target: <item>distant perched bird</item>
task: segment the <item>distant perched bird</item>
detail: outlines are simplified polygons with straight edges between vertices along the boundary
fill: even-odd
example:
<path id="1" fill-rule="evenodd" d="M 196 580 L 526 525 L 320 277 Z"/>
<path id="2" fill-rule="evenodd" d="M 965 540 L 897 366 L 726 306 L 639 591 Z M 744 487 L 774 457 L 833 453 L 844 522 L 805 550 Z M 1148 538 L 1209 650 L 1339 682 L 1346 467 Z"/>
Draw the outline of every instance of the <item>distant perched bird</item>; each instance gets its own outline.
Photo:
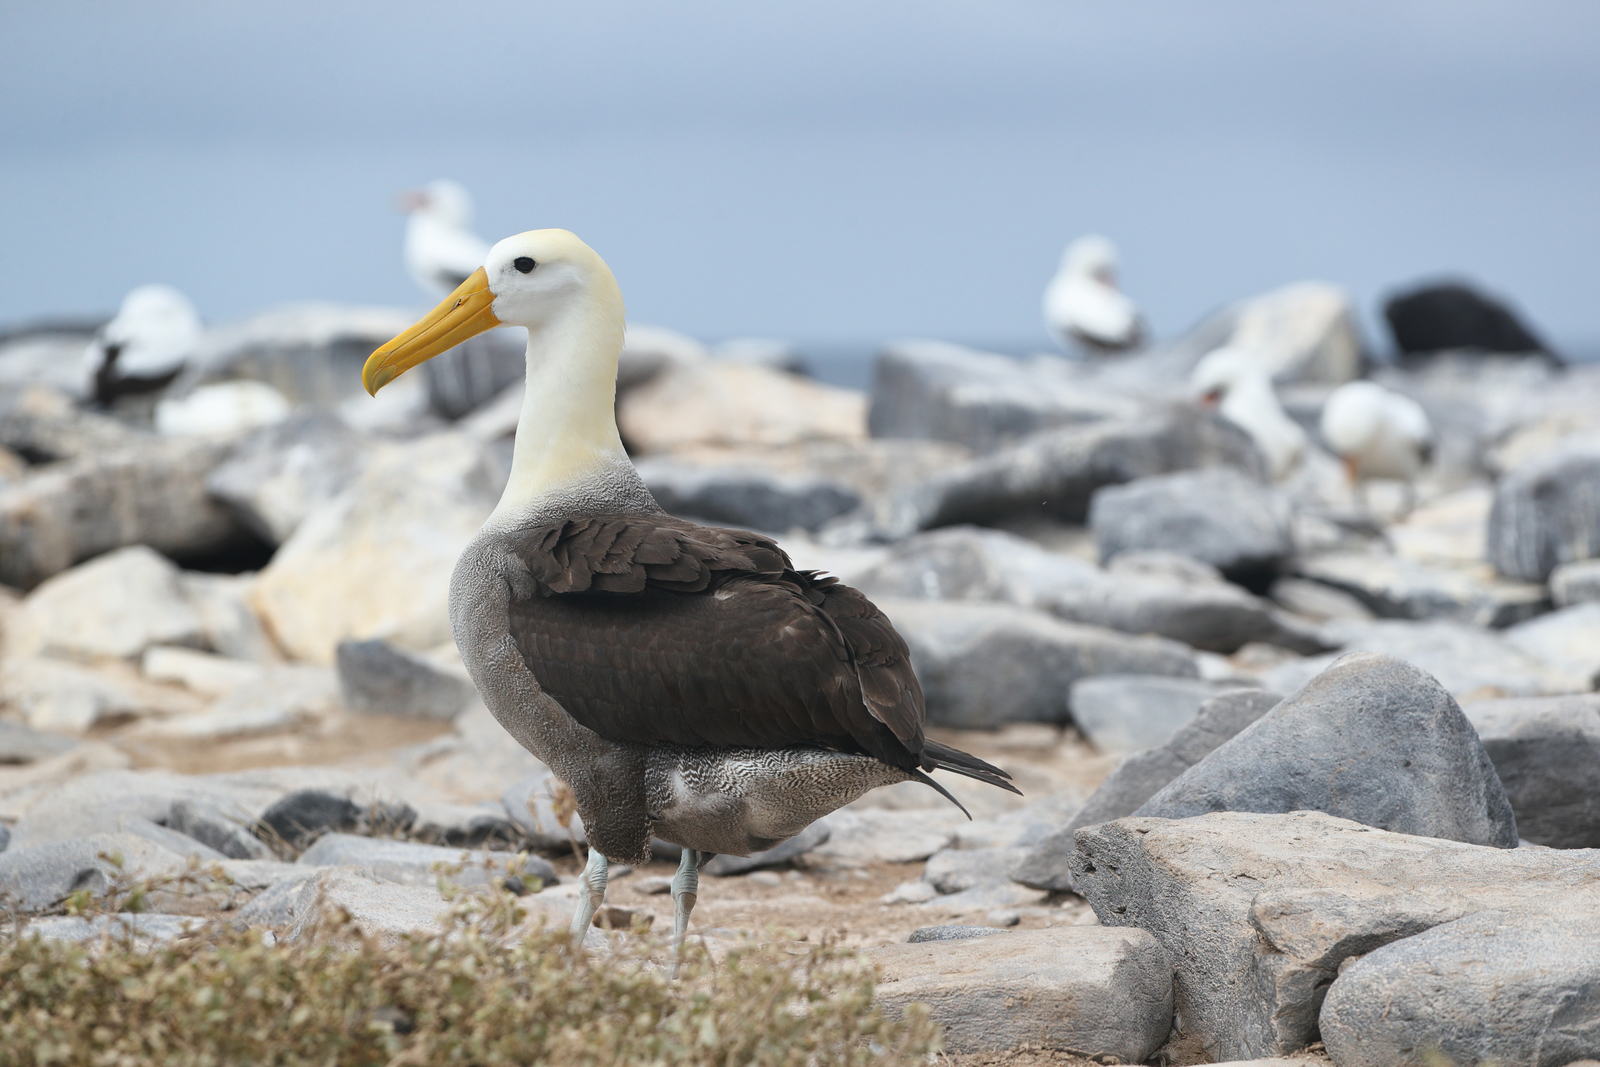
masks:
<path id="1" fill-rule="evenodd" d="M 1279 482 L 1293 472 L 1305 454 L 1309 439 L 1302 427 L 1287 415 L 1280 404 L 1268 374 L 1258 359 L 1244 348 L 1224 347 L 1212 351 L 1197 364 L 1191 376 L 1191 384 L 1203 404 L 1216 405 L 1223 416 L 1246 431 L 1266 458 L 1272 478 Z"/>
<path id="2" fill-rule="evenodd" d="M 409 215 L 404 244 L 404 258 L 407 268 L 416 282 L 433 296 L 441 296 L 453 290 L 483 264 L 489 245 L 472 231 L 473 203 L 468 191 L 457 182 L 441 179 L 430 183 L 422 189 L 402 194 L 402 205 Z"/>
<path id="3" fill-rule="evenodd" d="M 83 369 L 92 403 L 104 407 L 123 396 L 152 392 L 163 388 L 175 378 L 196 351 L 203 329 L 195 308 L 184 294 L 170 286 L 154 284 L 137 287 L 126 295 L 116 316 L 100 331 L 85 352 Z"/>
<path id="4" fill-rule="evenodd" d="M 512 236 L 492 247 L 484 265 L 418 323 L 371 354 L 362 375 L 370 394 L 466 337 L 502 324 L 527 327 L 526 384 L 508 482 L 496 509 L 459 559 L 451 584 L 449 614 L 463 661 L 489 709 L 514 737 L 570 785 L 591 847 L 572 933 L 583 936 L 604 897 L 609 858 L 632 864 L 648 860 L 652 835 L 684 848 L 674 885 L 674 945 L 680 944 L 697 895 L 699 865 L 716 853 L 743 855 L 773 847 L 876 786 L 917 780 L 951 796 L 925 772 L 941 768 L 1016 792 L 1002 770 L 924 735 L 925 705 L 906 642 L 863 594 L 815 571 L 798 571 L 777 543 L 761 534 L 699 526 L 660 509 L 623 449 L 615 418 L 615 388 L 624 332 L 624 304 L 614 276 L 600 256 L 567 230 L 545 229 Z"/>
<path id="5" fill-rule="evenodd" d="M 1063 348 L 1072 349 L 1075 343 L 1094 351 L 1111 352 L 1135 347 L 1142 341 L 1143 329 L 1137 307 L 1116 285 L 1117 252 L 1113 244 L 1103 236 L 1089 235 L 1075 240 L 1064 252 L 1060 268 L 1045 290 L 1043 301 L 1043 313 L 1046 324 Z"/>
<path id="6" fill-rule="evenodd" d="M 1432 454 L 1433 430 L 1422 408 L 1415 401 L 1369 381 L 1353 381 L 1340 386 L 1329 397 L 1321 414 L 1320 427 L 1324 441 L 1343 461 L 1348 476 L 1357 487 L 1370 478 L 1394 479 L 1405 483 L 1410 494 L 1412 484 Z"/>

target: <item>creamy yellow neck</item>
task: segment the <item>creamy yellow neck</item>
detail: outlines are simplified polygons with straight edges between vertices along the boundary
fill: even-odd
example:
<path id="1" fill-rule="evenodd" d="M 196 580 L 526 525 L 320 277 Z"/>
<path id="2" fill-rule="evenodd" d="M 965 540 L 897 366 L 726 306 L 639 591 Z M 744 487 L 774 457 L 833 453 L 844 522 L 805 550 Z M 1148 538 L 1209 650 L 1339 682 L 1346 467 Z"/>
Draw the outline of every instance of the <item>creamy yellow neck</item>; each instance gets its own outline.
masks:
<path id="1" fill-rule="evenodd" d="M 615 301 L 591 300 L 576 305 L 561 318 L 529 330 L 526 385 L 515 441 L 511 474 L 495 515 L 510 519 L 540 510 L 541 506 L 573 489 L 603 483 L 622 469 L 632 475 L 631 465 L 620 439 L 614 413 L 618 357 L 623 339 L 623 319 L 620 296 Z"/>

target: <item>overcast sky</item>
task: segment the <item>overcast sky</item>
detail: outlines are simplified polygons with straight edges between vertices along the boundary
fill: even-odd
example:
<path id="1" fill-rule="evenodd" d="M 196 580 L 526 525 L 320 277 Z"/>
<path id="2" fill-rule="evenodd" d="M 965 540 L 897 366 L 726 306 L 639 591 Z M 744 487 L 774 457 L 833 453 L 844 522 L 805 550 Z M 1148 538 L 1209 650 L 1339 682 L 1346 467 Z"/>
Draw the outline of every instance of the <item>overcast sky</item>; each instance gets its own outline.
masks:
<path id="1" fill-rule="evenodd" d="M 164 280 L 185 289 L 211 321 L 302 298 L 420 306 L 425 301 L 402 269 L 395 192 L 437 177 L 457 177 L 474 192 L 485 238 L 548 225 L 572 228 L 612 263 L 634 318 L 713 338 L 744 334 L 858 342 L 917 334 L 1012 346 L 1046 345 L 1037 302 L 1065 242 L 1082 232 L 1103 231 L 1123 249 L 1123 283 L 1165 335 L 1229 300 L 1304 277 L 1345 284 L 1370 315 L 1384 291 L 1422 276 L 1460 273 L 1510 297 L 1558 341 L 1600 342 L 1600 4 L 1456 0 L 1318 4 L 1266 0 L 1102 3 L 982 2 L 466 3 L 206 2 L 0 5 L 0 197 L 0 321 L 111 309 L 131 285 Z"/>

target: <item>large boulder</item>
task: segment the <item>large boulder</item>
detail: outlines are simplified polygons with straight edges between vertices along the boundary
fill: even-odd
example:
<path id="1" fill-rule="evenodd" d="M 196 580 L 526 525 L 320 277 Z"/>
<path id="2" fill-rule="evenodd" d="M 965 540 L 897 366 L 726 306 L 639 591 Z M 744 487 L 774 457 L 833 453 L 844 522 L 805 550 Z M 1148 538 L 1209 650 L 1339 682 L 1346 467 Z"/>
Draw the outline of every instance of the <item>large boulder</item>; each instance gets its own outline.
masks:
<path id="1" fill-rule="evenodd" d="M 1434 1064 L 1525 1064 L 1531 1067 L 1558 1067 L 1591 1061 L 1600 1050 L 1600 893 L 1593 886 L 1548 896 L 1526 905 L 1472 914 L 1381 947 L 1354 961 L 1333 983 L 1319 1015 L 1321 1034 L 1336 1067 L 1429 1067 Z"/>
<path id="2" fill-rule="evenodd" d="M 339 686 L 345 706 L 353 711 L 452 721 L 477 695 L 468 677 L 444 669 L 423 656 L 398 648 L 379 637 L 363 641 L 346 640 L 337 645 L 336 656 Z"/>
<path id="3" fill-rule="evenodd" d="M 707 360 L 672 364 L 621 396 L 618 406 L 619 429 L 632 452 L 647 454 L 664 453 L 696 446 L 783 446 L 809 440 L 858 441 L 866 436 L 866 395 L 750 364 Z"/>
<path id="4" fill-rule="evenodd" d="M 1018 721 L 1067 722 L 1070 716 L 1069 692 L 1073 681 L 1094 674 L 1147 674 L 1195 678 L 1197 671 L 1192 653 L 1182 645 L 1157 637 L 1135 637 L 1098 627 L 1063 622 L 1043 613 L 1009 605 L 907 600 L 880 600 L 878 604 L 910 646 L 913 664 L 925 694 L 930 724 L 966 728 L 991 728 Z"/>
<path id="5" fill-rule="evenodd" d="M 1296 559 L 1293 570 L 1301 576 L 1349 593 L 1380 617 L 1413 619 L 1448 618 L 1478 626 L 1505 627 L 1533 617 L 1548 608 L 1548 595 L 1541 584 L 1500 579 L 1485 564 L 1453 565 L 1421 562 L 1401 556 L 1374 553 L 1337 552 Z"/>
<path id="6" fill-rule="evenodd" d="M 1026 1047 L 1072 1052 L 1106 1062 L 1141 1063 L 1164 1043 L 1172 1025 L 1171 963 L 1161 945 L 1143 932 L 1081 926 L 885 946 L 865 953 L 880 975 L 873 997 L 889 1014 L 898 1015 L 912 1004 L 925 1004 L 943 1029 L 945 1050 L 955 1054 L 998 1051 Z"/>
<path id="7" fill-rule="evenodd" d="M 1600 874 L 1600 852 L 1496 848 L 1378 830 L 1317 812 L 1303 811 L 1283 815 L 1219 812 L 1177 821 L 1135 816 L 1078 830 L 1075 881 L 1104 924 L 1144 928 L 1163 943 L 1175 967 L 1176 1007 L 1182 1030 L 1212 1061 L 1281 1055 L 1303 1048 L 1317 1038 L 1317 1016 L 1324 995 L 1345 961 L 1436 926 L 1490 908 L 1519 906 L 1574 887 L 1593 885 Z"/>
<path id="8" fill-rule="evenodd" d="M 206 478 L 226 446 L 200 438 L 143 440 L 39 469 L 20 482 L 0 491 L 0 583 L 28 588 L 78 562 L 116 548 L 140 543 L 179 560 L 219 554 L 248 537 L 232 513 L 206 491 Z"/>
<path id="9" fill-rule="evenodd" d="M 11 653 L 40 653 L 78 659 L 111 658 L 135 659 L 154 645 L 185 645 L 200 648 L 206 644 L 203 621 L 180 586 L 180 571 L 171 561 L 145 546 L 132 546 L 114 551 L 45 580 L 26 598 L 17 633 L 12 637 Z"/>
<path id="10" fill-rule="evenodd" d="M 99 833 L 36 845 L 11 847 L 0 853 L 0 900 L 25 913 L 45 911 L 81 890 L 96 896 L 104 894 L 118 874 L 136 881 L 174 875 L 185 869 L 184 853 L 169 850 L 140 834 Z"/>
<path id="11" fill-rule="evenodd" d="M 1600 558 L 1565 564 L 1558 567 L 1551 573 L 1549 583 L 1552 597 L 1557 607 L 1568 607 L 1583 603 L 1600 601 Z"/>
<path id="12" fill-rule="evenodd" d="M 1215 695 L 1203 703 L 1190 721 L 1181 727 L 1163 744 L 1125 758 L 1059 830 L 1038 841 L 1012 873 L 1012 878 L 1030 887 L 1055 891 L 1074 891 L 1071 863 L 1078 828 L 1131 815 L 1156 793 L 1279 703 L 1279 695 L 1261 689 L 1235 688 Z"/>
<path id="13" fill-rule="evenodd" d="M 269 544 L 282 545 L 311 511 L 337 496 L 358 474 L 363 464 L 366 441 L 342 420 L 325 410 L 308 409 L 291 416 L 288 420 L 255 432 L 235 444 L 226 459 L 208 474 L 207 491 L 233 509 L 243 523 Z"/>
<path id="14" fill-rule="evenodd" d="M 1496 772 L 1473 727 L 1453 698 L 1431 676 L 1413 665 L 1381 653 L 1355 653 L 1346 656 L 1156 793 L 1137 810 L 1136 815 L 1179 819 L 1216 811 L 1290 812 L 1312 809 L 1392 831 L 1514 849 L 1518 841 L 1514 815 Z"/>
<path id="15" fill-rule="evenodd" d="M 1140 675 L 1107 674 L 1082 678 L 1072 684 L 1070 699 L 1073 722 L 1096 749 L 1104 752 L 1131 753 L 1162 745 L 1193 718 L 1204 703 L 1229 685 L 1202 679 Z"/>
<path id="16" fill-rule="evenodd" d="M 1096 491 L 1090 503 L 1088 523 L 1103 562 L 1124 552 L 1157 550 L 1186 554 L 1218 568 L 1226 576 L 1250 576 L 1273 571 L 1294 552 L 1287 502 L 1267 487 L 1234 469 L 1216 468 L 1141 478 L 1126 485 L 1108 486 Z"/>
<path id="17" fill-rule="evenodd" d="M 1234 467 L 1260 478 L 1265 464 L 1246 432 L 1219 416 L 1176 403 L 1135 419 L 1112 419 L 1037 433 L 1024 440 L 973 460 L 898 496 L 879 534 L 897 538 L 918 530 L 965 523 L 986 524 L 1008 519 L 1038 518 L 1082 522 L 1087 517 L 1091 495 L 1099 488 L 1172 471 L 1219 466 Z"/>
<path id="18" fill-rule="evenodd" d="M 462 549 L 481 526 L 495 504 L 494 474 L 479 445 L 462 435 L 440 434 L 381 449 L 347 490 L 308 517 L 262 571 L 253 592 L 254 605 L 284 649 L 296 658 L 331 665 L 340 640 L 384 637 L 403 647 L 424 651 L 451 640 L 447 604 L 449 580 Z"/>
<path id="19" fill-rule="evenodd" d="M 900 341 L 885 346 L 876 358 L 868 424 L 873 437 L 922 438 L 957 442 L 982 451 L 1009 444 L 1037 431 L 1113 418 L 1129 418 L 1138 414 L 1138 404 L 1125 398 L 1092 391 L 1045 370 L 1004 356 L 985 353 L 939 341 Z"/>
<path id="20" fill-rule="evenodd" d="M 1506 578 L 1543 583 L 1560 564 L 1600 557 L 1600 445 L 1568 447 L 1531 459 L 1502 478 L 1497 486 L 1488 529 L 1488 559 Z"/>
<path id="21" fill-rule="evenodd" d="M 109 453 L 150 442 L 150 435 L 108 415 L 83 410 L 65 393 L 41 384 L 30 384 L 19 387 L 0 390 L 0 445 L 35 465 Z M 81 357 L 83 348 L 81 343 L 75 355 Z M 78 373 L 79 363 L 74 363 L 73 372 Z"/>
<path id="22" fill-rule="evenodd" d="M 1322 282 L 1298 282 L 1246 300 L 1231 310 L 1233 325 L 1226 344 L 1255 353 L 1264 371 L 1280 383 L 1308 382 L 1338 384 L 1360 377 L 1363 367 L 1362 346 L 1354 307 L 1348 295 L 1338 287 Z"/>
<path id="23" fill-rule="evenodd" d="M 1558 675 L 1565 678 L 1573 690 L 1591 690 L 1600 688 L 1600 603 L 1592 602 L 1568 607 L 1515 625 L 1506 631 L 1506 640 L 1514 647 L 1544 664 Z"/>
<path id="24" fill-rule="evenodd" d="M 1398 350 L 1408 356 L 1457 349 L 1476 349 L 1489 352 L 1533 353 L 1545 350 L 1545 346 L 1507 305 L 1471 287 L 1458 283 L 1442 283 L 1423 286 L 1394 295 L 1385 301 L 1383 312 Z"/>
<path id="25" fill-rule="evenodd" d="M 796 527 L 814 531 L 831 520 L 859 507 L 863 499 L 854 489 L 836 481 L 809 475 L 787 475 L 749 466 L 697 466 L 660 458 L 641 460 L 638 471 L 658 503 L 669 513 L 756 530 L 784 532 Z"/>
<path id="26" fill-rule="evenodd" d="M 1600 848 L 1600 694 L 1548 698 L 1491 700 L 1466 704 L 1463 709 L 1475 727 L 1503 785 L 1515 815 L 1520 836 L 1530 842 L 1557 848 Z"/>
<path id="27" fill-rule="evenodd" d="M 1047 551 L 1031 541 L 1002 531 L 960 526 L 921 533 L 896 544 L 891 553 L 851 581 L 870 596 L 1006 602 L 1047 611 L 1065 620 L 1101 626 L 1134 634 L 1155 634 L 1210 651 L 1231 653 L 1251 641 L 1275 644 L 1304 653 L 1328 647 L 1265 602 L 1224 579 L 1212 566 L 1172 553 L 1125 552 L 1103 570 L 1083 560 Z"/>

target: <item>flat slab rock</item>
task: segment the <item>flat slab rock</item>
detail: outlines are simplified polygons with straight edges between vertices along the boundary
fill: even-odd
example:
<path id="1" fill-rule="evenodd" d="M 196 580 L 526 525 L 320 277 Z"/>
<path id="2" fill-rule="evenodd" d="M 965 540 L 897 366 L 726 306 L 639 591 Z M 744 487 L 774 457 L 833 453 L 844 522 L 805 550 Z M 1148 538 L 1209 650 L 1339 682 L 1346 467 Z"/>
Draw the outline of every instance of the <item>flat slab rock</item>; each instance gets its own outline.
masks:
<path id="1" fill-rule="evenodd" d="M 1323 997 L 1345 960 L 1488 908 L 1517 907 L 1600 880 L 1600 850 L 1500 849 L 1378 830 L 1317 812 L 1302 811 L 1279 816 L 1225 811 L 1177 821 L 1135 816 L 1078 830 L 1075 882 L 1104 924 L 1148 930 L 1165 946 L 1175 966 L 1175 1004 L 1184 1029 L 1216 1060 L 1284 1055 L 1314 1042 Z"/>
<path id="2" fill-rule="evenodd" d="M 1525 1064 L 1531 1067 L 1562 1067 L 1600 1052 L 1600 886 L 1537 899 L 1527 906 L 1477 913 L 1380 948 L 1354 962 L 1336 979 L 1321 1010 L 1321 1030 L 1336 1067 L 1424 1067 L 1442 1062 L 1461 1064 Z"/>
<path id="3" fill-rule="evenodd" d="M 1172 1022 L 1171 966 L 1161 944 L 1142 931 L 1083 925 L 963 939 L 884 946 L 864 953 L 882 974 L 874 996 L 885 1009 L 896 1015 L 911 1003 L 927 1004 L 944 1030 L 946 1052 L 959 1053 L 995 1051 L 1025 1046 L 1112 1057 L 1123 1063 L 1141 1063 L 1166 1041 Z"/>

